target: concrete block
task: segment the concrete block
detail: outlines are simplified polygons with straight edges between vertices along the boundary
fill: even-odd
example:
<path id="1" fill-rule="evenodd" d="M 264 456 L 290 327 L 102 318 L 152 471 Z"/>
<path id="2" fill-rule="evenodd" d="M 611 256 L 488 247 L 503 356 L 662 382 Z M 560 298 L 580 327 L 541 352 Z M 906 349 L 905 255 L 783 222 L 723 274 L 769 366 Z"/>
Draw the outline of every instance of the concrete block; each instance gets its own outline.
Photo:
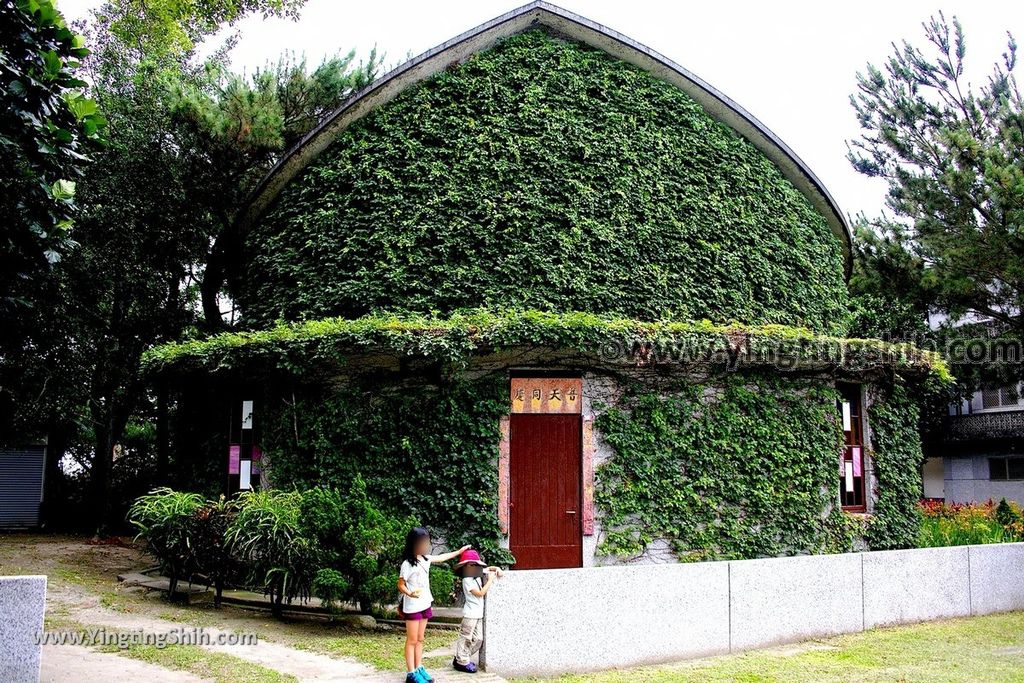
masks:
<path id="1" fill-rule="evenodd" d="M 975 479 L 974 466 L 973 458 L 950 458 L 950 478 L 956 480 L 971 480 Z"/>
<path id="2" fill-rule="evenodd" d="M 0 576 L 0 674 L 0 681 L 7 683 L 38 683 L 40 673 L 41 647 L 38 637 L 42 632 L 45 608 L 46 576 Z"/>
<path id="3" fill-rule="evenodd" d="M 876 626 L 915 622 L 969 615 L 971 610 L 968 552 L 966 547 L 941 548 L 863 553 L 864 591 L 864 628 Z"/>
<path id="4" fill-rule="evenodd" d="M 957 479 L 947 479 L 945 482 L 945 495 L 947 503 L 970 503 L 976 501 L 975 492 L 975 481 L 971 480 Z"/>
<path id="5" fill-rule="evenodd" d="M 824 636 L 861 631 L 863 627 L 862 560 L 859 554 L 809 556 L 751 560 L 730 562 L 731 606 L 730 622 L 732 651 L 736 651 Z"/>
<path id="6" fill-rule="evenodd" d="M 973 614 L 979 615 L 1012 610 L 1024 610 L 1024 543 L 981 545 L 969 546 L 970 585 Z"/>
<path id="7" fill-rule="evenodd" d="M 595 568 L 509 572 L 488 592 L 485 614 L 485 645 L 482 660 L 487 671 L 507 676 L 555 674 L 657 663 L 728 652 L 728 562 L 698 564 L 642 565 Z"/>

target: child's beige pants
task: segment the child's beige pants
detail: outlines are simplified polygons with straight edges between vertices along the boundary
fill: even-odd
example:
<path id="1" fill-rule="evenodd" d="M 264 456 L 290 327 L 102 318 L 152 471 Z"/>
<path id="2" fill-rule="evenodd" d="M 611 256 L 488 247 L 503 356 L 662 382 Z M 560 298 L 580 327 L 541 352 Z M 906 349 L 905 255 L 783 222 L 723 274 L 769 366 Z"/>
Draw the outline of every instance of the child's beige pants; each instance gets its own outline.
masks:
<path id="1" fill-rule="evenodd" d="M 460 665 L 464 665 L 470 662 L 473 656 L 480 650 L 483 641 L 482 624 L 482 619 L 468 618 L 463 618 L 459 630 L 459 638 L 456 645 L 456 652 L 455 656 L 456 660 Z"/>

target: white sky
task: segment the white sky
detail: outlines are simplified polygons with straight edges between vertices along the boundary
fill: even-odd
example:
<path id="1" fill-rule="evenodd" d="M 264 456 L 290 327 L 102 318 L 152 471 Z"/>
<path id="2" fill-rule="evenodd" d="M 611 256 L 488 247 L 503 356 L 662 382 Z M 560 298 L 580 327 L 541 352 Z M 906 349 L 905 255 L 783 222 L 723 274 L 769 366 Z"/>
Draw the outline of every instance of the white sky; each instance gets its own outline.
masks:
<path id="1" fill-rule="evenodd" d="M 618 31 L 671 58 L 735 100 L 783 139 L 818 175 L 847 214 L 876 214 L 881 206 L 885 186 L 856 174 L 845 159 L 846 140 L 858 136 L 858 125 L 847 99 L 854 88 L 854 75 L 869 61 L 880 65 L 891 52 L 891 43 L 906 38 L 923 48 L 922 22 L 941 8 L 947 18 L 957 14 L 966 28 L 968 75 L 979 85 L 1005 48 L 1007 29 L 1024 42 L 1024 3 L 1001 0 L 952 1 L 948 0 L 861 0 L 857 2 L 762 1 L 674 2 L 647 0 L 555 0 L 557 4 Z M 354 48 L 363 56 L 374 46 L 385 53 L 388 67 L 426 50 L 523 3 L 527 0 L 381 0 L 364 4 L 337 0 L 309 0 L 297 22 L 254 17 L 239 23 L 240 42 L 231 55 L 236 68 L 250 71 L 288 50 L 306 54 L 314 64 L 324 56 Z M 81 17 L 100 0 L 57 0 L 68 20 Z"/>

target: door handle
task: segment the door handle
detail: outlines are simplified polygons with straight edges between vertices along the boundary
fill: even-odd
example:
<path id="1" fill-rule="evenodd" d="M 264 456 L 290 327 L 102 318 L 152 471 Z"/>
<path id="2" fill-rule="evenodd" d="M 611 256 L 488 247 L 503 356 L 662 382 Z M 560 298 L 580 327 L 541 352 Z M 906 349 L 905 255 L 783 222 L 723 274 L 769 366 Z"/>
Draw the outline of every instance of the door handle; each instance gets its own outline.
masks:
<path id="1" fill-rule="evenodd" d="M 576 514 L 576 510 L 566 510 L 566 514 L 574 515 Z"/>

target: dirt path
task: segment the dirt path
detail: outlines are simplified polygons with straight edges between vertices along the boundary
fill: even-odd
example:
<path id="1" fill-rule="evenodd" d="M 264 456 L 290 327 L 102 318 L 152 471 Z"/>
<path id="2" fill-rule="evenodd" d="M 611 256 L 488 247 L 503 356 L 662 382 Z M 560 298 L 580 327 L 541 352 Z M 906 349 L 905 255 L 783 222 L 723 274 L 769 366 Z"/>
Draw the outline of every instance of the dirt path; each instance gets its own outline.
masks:
<path id="1" fill-rule="evenodd" d="M 314 623 L 284 623 L 271 620 L 267 615 L 230 609 L 186 608 L 172 606 L 141 590 L 118 585 L 115 576 L 146 565 L 146 560 L 135 547 L 92 545 L 80 538 L 0 536 L 0 573 L 42 573 L 48 575 L 47 616 L 49 630 L 106 629 L 108 633 L 187 634 L 203 651 L 225 655 L 293 678 L 299 682 L 350 681 L 357 683 L 379 683 L 404 680 L 401 671 L 382 671 L 355 658 L 333 653 L 325 654 L 308 649 L 311 640 L 324 637 L 325 626 Z M 103 648 L 66 644 L 47 644 L 43 650 L 41 682 L 109 683 L 124 680 L 151 683 L 192 683 L 226 679 L 223 673 L 207 679 L 205 669 L 198 674 L 131 657 Z M 503 679 L 488 674 L 469 675 L 441 670 L 434 673 L 438 683 L 477 681 L 481 683 L 500 683 Z M 220 638 L 235 634 L 257 634 L 257 643 L 218 644 Z M 441 648 L 430 655 L 451 657 L 449 648 Z M 200 632 L 203 643 L 193 639 Z"/>
<path id="2" fill-rule="evenodd" d="M 88 647 L 71 645 L 44 645 L 42 653 L 42 661 L 40 683 L 66 683 L 70 681 L 80 681 L 84 682 L 101 681 L 108 683 L 115 681 L 144 681 L 148 683 L 207 683 L 207 679 L 200 678 L 187 672 L 170 670 L 157 665 L 131 659 L 111 653 L 99 652 Z"/>

